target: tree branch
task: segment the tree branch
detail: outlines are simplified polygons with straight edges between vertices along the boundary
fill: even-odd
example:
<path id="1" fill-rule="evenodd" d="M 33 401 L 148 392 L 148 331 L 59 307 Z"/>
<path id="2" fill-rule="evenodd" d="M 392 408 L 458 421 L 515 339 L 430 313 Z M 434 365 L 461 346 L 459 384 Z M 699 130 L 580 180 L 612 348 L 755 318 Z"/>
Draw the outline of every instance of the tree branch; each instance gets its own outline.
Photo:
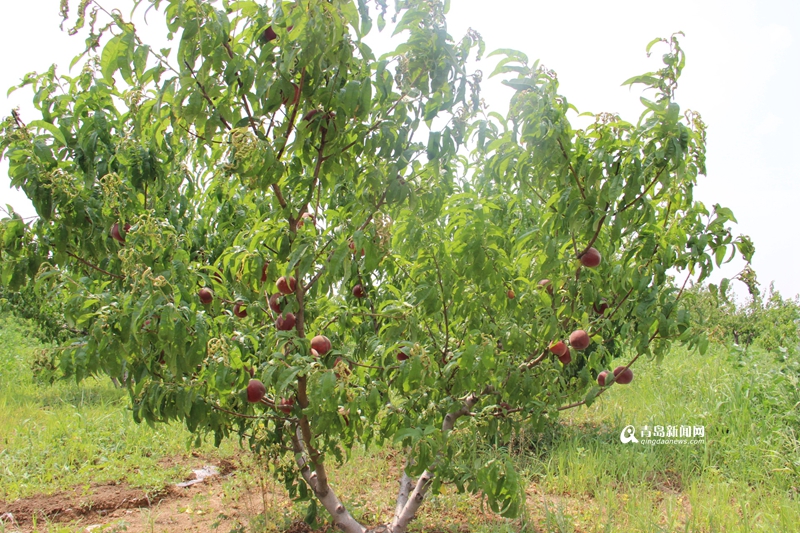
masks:
<path id="1" fill-rule="evenodd" d="M 317 184 L 319 183 L 319 177 L 323 160 L 323 153 L 326 142 L 327 129 L 323 128 L 321 132 L 321 137 L 320 144 L 317 150 L 317 159 L 313 175 L 313 180 L 309 190 L 311 195 L 313 195 L 315 189 L 317 189 Z M 310 202 L 306 202 L 300 209 L 300 217 L 307 211 Z M 316 224 L 316 219 L 314 219 L 314 223 Z M 319 204 L 319 196 L 317 201 Z"/>
<path id="2" fill-rule="evenodd" d="M 411 478 L 406 473 L 404 468 L 399 484 L 399 488 L 396 503 L 395 516 L 400 516 L 408 503 L 410 492 L 415 488 L 415 484 Z"/>
<path id="3" fill-rule="evenodd" d="M 656 174 L 654 178 L 640 194 L 633 200 L 615 212 L 614 216 L 625 211 L 641 199 L 658 180 L 665 167 L 662 167 Z"/>
<path id="4" fill-rule="evenodd" d="M 580 254 L 578 254 L 578 259 L 579 259 L 588 252 L 588 251 L 593 245 L 596 241 L 599 236 L 601 230 L 603 226 L 603 224 L 607 217 L 607 212 L 600 220 L 597 228 L 593 236 Z M 610 204 L 606 203 L 606 212 Z"/>
<path id="5" fill-rule="evenodd" d="M 624 303 L 628 299 L 632 293 L 634 289 L 633 285 L 626 294 L 607 317 L 610 320 L 614 316 Z M 652 262 L 652 258 L 645 263 L 645 268 L 649 267 L 650 263 Z M 655 254 L 658 249 L 658 245 L 655 245 L 653 253 L 653 257 L 655 257 Z"/>
<path id="6" fill-rule="evenodd" d="M 560 411 L 570 409 L 585 404 L 585 399 L 577 402 L 560 407 L 556 410 Z M 691 271 L 689 273 L 684 281 L 680 290 L 675 300 L 675 304 L 679 300 L 691 276 Z M 627 370 L 636 362 L 643 352 L 639 352 L 619 373 L 625 372 Z M 658 330 L 649 337 L 647 344 L 649 345 L 658 335 Z M 599 393 L 595 397 L 595 399 L 609 389 L 610 385 L 602 388 Z M 671 314 L 671 310 L 675 308 L 674 306 L 667 315 Z"/>
<path id="7" fill-rule="evenodd" d="M 315 471 L 308 466 L 308 462 L 305 456 L 305 450 L 300 438 L 294 433 L 291 438 L 296 462 L 304 479 L 308 485 L 315 493 L 318 499 L 333 518 L 337 526 L 345 533 L 366 533 L 367 529 L 360 525 L 347 510 L 332 490 L 329 487 L 323 495 L 318 492 L 319 484 L 319 468 Z"/>
<path id="8" fill-rule="evenodd" d="M 528 370 L 540 364 L 549 354 L 549 350 L 545 349 L 541 355 L 534 359 L 519 366 L 519 371 Z"/>
<path id="9" fill-rule="evenodd" d="M 585 192 L 580 182 L 579 178 L 565 149 L 560 139 L 557 140 L 558 144 L 565 159 L 578 188 L 582 198 L 585 200 L 586 199 Z"/>
<path id="10" fill-rule="evenodd" d="M 442 295 L 442 301 L 444 318 L 445 328 L 445 339 L 444 346 L 442 349 L 442 356 L 445 357 L 449 346 L 449 327 L 448 306 L 446 302 L 446 297 L 442 279 L 441 270 L 437 257 L 434 252 L 432 255 L 436 268 L 438 284 Z"/>
<path id="11" fill-rule="evenodd" d="M 359 226 L 358 230 L 362 230 L 367 227 L 374 217 L 374 214 L 378 212 L 385 202 L 386 194 L 386 190 L 384 192 L 379 200 L 372 213 L 370 213 L 365 221 Z M 304 289 L 306 293 L 327 269 L 327 266 L 322 266 L 314 275 Z M 333 239 L 330 239 L 323 249 L 329 245 Z"/>
<path id="12" fill-rule="evenodd" d="M 408 95 L 408 92 L 403 92 L 400 96 L 387 111 L 386 116 L 392 113 L 403 99 Z M 383 119 L 377 119 L 364 135 L 368 135 L 376 130 L 384 121 Z M 339 154 L 343 153 L 359 142 L 359 138 L 346 145 L 338 152 Z M 414 81 L 412 81 L 412 86 L 415 86 L 422 74 L 420 73 Z M 323 159 L 328 159 L 335 154 L 330 154 Z"/>
<path id="13" fill-rule="evenodd" d="M 298 111 L 300 106 L 300 102 L 297 102 L 293 107 L 290 117 L 285 136 L 285 141 L 283 145 L 280 149 L 276 157 L 276 161 L 280 161 L 289 143 L 289 138 L 293 130 Z M 304 67 L 302 72 L 299 87 L 301 92 L 304 85 L 306 72 Z"/>
<path id="14" fill-rule="evenodd" d="M 250 126 L 255 135 L 259 136 L 259 135 L 254 118 L 251 111 L 248 101 L 244 92 L 244 85 L 240 77 L 237 73 L 237 80 L 239 88 L 243 91 L 241 95 L 242 103 L 249 121 Z M 228 54 L 231 59 L 235 56 L 228 42 L 223 41 L 223 46 L 226 50 Z"/>
<path id="15" fill-rule="evenodd" d="M 407 501 L 401 512 L 396 514 L 390 526 L 391 533 L 406 533 L 409 524 L 416 514 L 424 499 L 433 478 L 433 471 L 426 470 L 421 474 L 408 497 Z M 479 400 L 481 396 L 478 394 L 472 393 L 463 400 L 462 405 L 459 409 L 447 414 L 444 419 L 442 425 L 442 431 L 447 434 L 454 428 L 456 421 L 460 418 L 469 414 L 472 408 Z M 411 483 L 410 478 L 407 482 Z"/>
<path id="16" fill-rule="evenodd" d="M 204 141 L 208 143 L 218 144 L 222 145 L 223 144 L 231 144 L 226 141 L 219 141 L 211 139 L 207 139 L 207 138 L 196 133 L 192 131 L 182 124 L 176 122 L 179 127 L 191 135 L 196 138 Z"/>
<path id="17" fill-rule="evenodd" d="M 65 253 L 76 260 L 80 263 L 97 271 L 104 274 L 116 279 L 122 280 L 126 279 L 123 276 L 109 272 L 87 261 L 68 251 Z"/>
<path id="18" fill-rule="evenodd" d="M 633 285 L 626 294 L 615 307 L 610 314 L 609 313 L 608 319 L 610 319 L 614 316 L 624 303 L 630 296 L 632 293 L 634 289 Z"/>
<path id="19" fill-rule="evenodd" d="M 192 77 L 197 85 L 200 89 L 202 95 L 209 104 L 214 111 L 219 115 L 220 120 L 228 131 L 232 129 L 229 123 L 225 119 L 219 112 L 212 100 L 206 91 L 205 87 L 201 83 L 196 76 L 194 71 L 190 65 L 189 65 L 188 61 L 184 60 L 184 64 L 189 71 Z"/>
<path id="20" fill-rule="evenodd" d="M 353 360 L 346 357 L 341 358 L 349 363 L 359 367 L 381 370 L 385 371 L 386 369 L 387 368 L 377 366 L 367 365 L 353 361 Z"/>
<path id="21" fill-rule="evenodd" d="M 276 162 L 280 161 L 289 143 L 289 139 L 294 128 L 295 121 L 300 107 L 300 103 L 299 101 L 293 105 L 292 112 L 290 116 L 285 137 L 285 141 L 283 145 L 276 156 Z M 281 208 L 285 209 L 288 205 L 277 183 L 272 184 L 273 191 L 280 204 Z M 299 89 L 301 92 L 304 85 L 306 72 L 304 67 L 301 76 L 299 85 Z"/>
<path id="22" fill-rule="evenodd" d="M 288 420 L 287 418 L 269 415 L 248 415 L 228 410 L 215 405 L 211 404 L 212 409 L 237 417 L 241 418 L 250 419 L 265 419 L 265 418 L 284 421 L 282 420 Z"/>

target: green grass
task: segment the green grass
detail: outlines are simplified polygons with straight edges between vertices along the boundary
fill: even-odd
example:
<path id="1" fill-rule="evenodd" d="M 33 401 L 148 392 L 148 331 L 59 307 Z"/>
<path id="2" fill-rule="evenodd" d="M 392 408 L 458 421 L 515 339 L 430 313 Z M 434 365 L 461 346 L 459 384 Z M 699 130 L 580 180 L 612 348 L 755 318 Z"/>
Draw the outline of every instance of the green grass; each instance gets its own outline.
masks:
<path id="1" fill-rule="evenodd" d="M 0 316 L 0 500 L 8 501 L 35 494 L 47 494 L 93 483 L 120 481 L 149 490 L 160 490 L 166 483 L 178 480 L 187 473 L 185 466 L 163 459 L 187 455 L 187 444 L 190 434 L 181 425 L 162 425 L 155 429 L 134 423 L 129 410 L 127 392 L 114 387 L 109 379 L 90 379 L 78 384 L 74 382 L 58 382 L 53 385 L 36 383 L 29 365 L 42 345 L 35 338 L 31 327 L 17 320 Z M 229 442 L 221 451 L 206 445 L 198 451 L 205 455 L 230 454 L 233 447 Z"/>
<path id="2" fill-rule="evenodd" d="M 641 360 L 634 368 L 636 376 L 631 386 L 614 386 L 592 406 L 565 412 L 551 433 L 535 435 L 523 427 L 508 447 L 529 484 L 527 515 L 510 521 L 482 511 L 479 498 L 448 490 L 425 503 L 412 531 L 468 531 L 472 533 L 540 532 L 559 533 L 653 532 L 736 533 L 797 531 L 800 523 L 800 362 L 761 352 L 744 353 L 716 347 L 703 357 L 677 349 L 661 363 Z M 185 476 L 189 433 L 179 425 L 151 427 L 132 423 L 126 392 L 117 389 L 106 379 L 40 385 L 32 379 L 30 364 L 40 346 L 28 326 L 16 320 L 0 317 L 0 500 L 71 489 L 95 482 L 120 481 L 154 491 Z M 246 531 L 276 533 L 304 515 L 308 504 L 289 502 L 280 483 L 268 474 L 277 467 L 245 453 L 238 457 L 242 468 L 221 484 L 227 502 L 239 502 L 247 512 Z M 370 524 L 389 519 L 400 461 L 393 450 L 353 450 L 353 459 L 341 468 L 331 467 L 331 480 L 356 517 Z M 649 445 L 620 443 L 620 430 L 628 425 L 704 425 L 705 445 Z M 231 456 L 240 453 L 235 442 L 227 441 L 219 451 L 206 443 L 198 452 L 205 456 Z M 64 524 L 49 524 L 47 531 L 74 531 Z"/>
<path id="3" fill-rule="evenodd" d="M 564 496 L 575 505 L 544 511 L 550 517 L 571 513 L 570 526 L 558 526 L 554 517 L 549 531 L 690 531 L 707 532 L 796 531 L 800 520 L 800 424 L 797 362 L 777 359 L 774 355 L 763 353 L 742 354 L 718 348 L 703 356 L 676 350 L 660 364 L 648 361 L 635 365 L 636 378 L 630 386 L 615 386 L 591 407 L 572 411 L 563 416 L 560 435 L 541 455 L 527 463 L 528 471 L 548 494 Z M 638 428 L 644 425 L 701 425 L 705 427 L 705 445 L 662 445 L 622 444 L 618 438 L 622 428 L 630 424 Z"/>

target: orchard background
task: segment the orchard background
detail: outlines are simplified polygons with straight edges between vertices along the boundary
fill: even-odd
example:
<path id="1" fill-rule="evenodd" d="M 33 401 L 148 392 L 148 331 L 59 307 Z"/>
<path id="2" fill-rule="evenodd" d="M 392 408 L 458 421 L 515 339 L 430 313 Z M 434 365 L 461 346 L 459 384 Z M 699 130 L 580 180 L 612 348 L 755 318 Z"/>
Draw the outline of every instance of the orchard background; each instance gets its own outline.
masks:
<path id="1" fill-rule="evenodd" d="M 752 295 L 752 310 L 728 309 L 725 317 L 780 309 L 778 337 L 744 335 L 789 356 L 797 347 L 797 303 L 771 297 L 764 305 L 750 263 L 755 248 L 747 237 L 731 234 L 732 211 L 695 201 L 692 190 L 705 171 L 706 127 L 699 113 L 681 108 L 674 96 L 685 61 L 679 34 L 649 42 L 655 69 L 625 82 L 648 89 L 636 122 L 607 112 L 591 116 L 584 129 L 574 129 L 567 116 L 574 108 L 559 91 L 557 75 L 517 50 L 501 49 L 492 76 L 501 76 L 512 94 L 506 116 L 491 110 L 480 97 L 483 76 L 468 60 L 486 56 L 486 45 L 475 30 L 454 38 L 447 33 L 448 2 L 410 1 L 387 5 L 342 0 L 275 3 L 174 1 L 139 3 L 163 11 L 173 47 L 157 49 L 142 41 L 123 14 L 92 3 L 73 6 L 72 31 L 86 35 L 87 51 L 73 61 L 75 75 L 52 70 L 27 76 L 20 86 L 33 88 L 37 117 L 14 113 L 4 121 L 0 143 L 13 185 L 23 189 L 39 215 L 28 222 L 11 211 L 1 224 L 3 266 L 0 276 L 7 305 L 42 322 L 54 346 L 35 361 L 40 379 L 64 375 L 78 382 L 106 374 L 128 391 L 134 421 L 151 425 L 181 421 L 200 447 L 206 438 L 218 446 L 231 437 L 264 460 L 295 501 L 308 501 L 307 522 L 326 521 L 347 532 L 406 531 L 426 501 L 448 488 L 481 496 L 493 513 L 512 518 L 525 514 L 525 482 L 507 444 L 524 432 L 542 439 L 563 412 L 602 402 L 602 395 L 633 380 L 638 359 L 660 360 L 675 346 L 708 353 L 708 298 L 729 301 L 730 281 L 700 289 L 712 271 L 739 253 L 748 264 L 737 276 Z M 393 514 L 360 517 L 336 490 L 330 464 L 353 465 L 353 453 L 389 447 L 400 460 Z M 387 26 L 406 38 L 391 52 L 377 56 L 362 38 Z M 493 442 L 497 453 L 476 456 L 474 443 Z M 370 479 L 382 483 L 388 471 L 375 467 Z M 730 326 L 738 345 L 741 327 Z"/>

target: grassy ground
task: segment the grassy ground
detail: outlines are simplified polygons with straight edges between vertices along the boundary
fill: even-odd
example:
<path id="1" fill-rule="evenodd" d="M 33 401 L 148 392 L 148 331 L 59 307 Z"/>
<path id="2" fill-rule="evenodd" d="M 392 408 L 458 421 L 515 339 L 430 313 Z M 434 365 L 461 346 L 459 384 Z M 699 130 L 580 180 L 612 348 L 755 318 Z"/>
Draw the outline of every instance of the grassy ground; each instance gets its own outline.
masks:
<path id="1" fill-rule="evenodd" d="M 800 527 L 800 364 L 766 353 L 745 354 L 718 348 L 703 357 L 677 350 L 661 364 L 645 361 L 635 366 L 636 378 L 630 386 L 615 386 L 592 407 L 566 411 L 553 434 L 534 435 L 524 429 L 507 445 L 529 483 L 527 516 L 516 520 L 503 520 L 482 509 L 479 498 L 449 491 L 426 502 L 414 530 L 487 533 L 524 531 L 537 532 L 796 532 Z M 282 531 L 303 516 L 307 505 L 288 502 L 279 484 L 265 474 L 272 466 L 239 451 L 234 443 L 188 449 L 189 434 L 180 426 L 141 427 L 132 422 L 124 393 L 105 380 L 43 386 L 31 380 L 30 362 L 41 347 L 26 324 L 0 316 L 0 502 L 84 489 L 99 483 L 114 482 L 156 493 L 168 484 L 185 479 L 190 468 L 198 463 L 228 460 L 236 464 L 236 473 L 216 483 L 212 489 L 164 505 L 173 526 L 161 527 L 149 510 L 142 531 L 171 531 L 178 527 L 174 516 L 214 516 L 200 531 Z M 400 460 L 392 450 L 357 451 L 353 461 L 331 474 L 337 490 L 358 518 L 373 523 L 389 518 Z M 690 445 L 622 444 L 618 435 L 626 425 L 641 426 L 704 426 L 706 443 Z M 60 532 L 83 531 L 86 526 L 44 522 L 29 530 Z M 140 531 L 124 521 L 106 521 L 109 530 Z"/>
<path id="2" fill-rule="evenodd" d="M 188 455 L 188 433 L 179 425 L 151 427 L 134 423 L 128 408 L 127 392 L 114 387 L 109 379 L 87 380 L 79 385 L 73 382 L 56 382 L 53 386 L 34 382 L 30 366 L 36 351 L 43 346 L 35 339 L 31 326 L 0 316 L 0 502 L 43 493 L 48 494 L 95 482 L 118 481 L 149 490 L 158 490 L 181 475 L 181 465 L 174 458 Z M 221 451 L 208 446 L 194 452 L 212 455 L 233 453 L 233 444 L 229 442 Z"/>
<path id="3" fill-rule="evenodd" d="M 638 367 L 633 385 L 613 388 L 608 395 L 592 407 L 571 412 L 563 420 L 562 432 L 551 445 L 548 453 L 531 462 L 529 471 L 545 493 L 564 496 L 545 510 L 549 531 L 698 531 L 707 532 L 798 531 L 800 521 L 800 420 L 797 363 L 762 353 L 744 354 L 717 349 L 703 357 L 677 350 L 660 365 L 650 362 Z M 645 425 L 698 425 L 706 427 L 704 445 L 668 445 L 652 446 L 620 443 L 619 432 L 630 423 L 638 428 Z"/>

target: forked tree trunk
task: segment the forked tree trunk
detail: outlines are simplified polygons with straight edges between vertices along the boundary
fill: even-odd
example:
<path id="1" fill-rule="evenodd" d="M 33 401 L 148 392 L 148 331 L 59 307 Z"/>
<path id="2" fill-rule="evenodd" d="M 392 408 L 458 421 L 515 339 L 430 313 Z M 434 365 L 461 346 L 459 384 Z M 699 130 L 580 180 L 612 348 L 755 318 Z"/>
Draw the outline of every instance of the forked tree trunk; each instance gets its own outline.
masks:
<path id="1" fill-rule="evenodd" d="M 301 427 L 306 420 L 302 420 L 292 439 L 296 462 L 304 479 L 319 501 L 332 516 L 337 527 L 345 533 L 406 533 L 410 524 L 424 500 L 434 475 L 432 471 L 425 470 L 416 481 L 409 477 L 404 470 L 401 474 L 394 517 L 390 523 L 372 528 L 368 528 L 362 525 L 350 514 L 329 485 L 324 464 L 318 454 L 311 447 L 308 427 Z M 472 394 L 463 400 L 461 408 L 446 415 L 442 425 L 443 432 L 448 432 L 453 429 L 458 418 L 467 415 L 480 398 L 477 394 Z"/>

